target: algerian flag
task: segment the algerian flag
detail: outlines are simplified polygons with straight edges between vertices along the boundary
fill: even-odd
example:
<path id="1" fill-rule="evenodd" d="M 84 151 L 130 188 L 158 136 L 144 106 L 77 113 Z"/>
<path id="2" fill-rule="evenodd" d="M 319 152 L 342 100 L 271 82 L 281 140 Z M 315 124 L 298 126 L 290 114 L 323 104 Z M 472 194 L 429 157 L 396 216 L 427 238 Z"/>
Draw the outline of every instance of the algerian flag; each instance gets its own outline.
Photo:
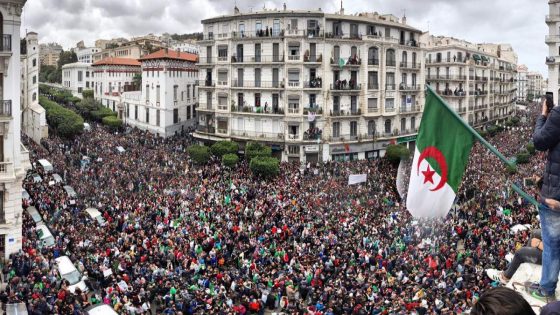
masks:
<path id="1" fill-rule="evenodd" d="M 456 113 L 445 104 L 443 100 L 428 87 L 423 115 L 418 134 L 412 166 L 407 198 L 407 208 L 414 217 L 444 217 L 450 209 L 456 196 L 462 177 L 467 165 L 468 159 L 474 140 L 474 135 Z"/>

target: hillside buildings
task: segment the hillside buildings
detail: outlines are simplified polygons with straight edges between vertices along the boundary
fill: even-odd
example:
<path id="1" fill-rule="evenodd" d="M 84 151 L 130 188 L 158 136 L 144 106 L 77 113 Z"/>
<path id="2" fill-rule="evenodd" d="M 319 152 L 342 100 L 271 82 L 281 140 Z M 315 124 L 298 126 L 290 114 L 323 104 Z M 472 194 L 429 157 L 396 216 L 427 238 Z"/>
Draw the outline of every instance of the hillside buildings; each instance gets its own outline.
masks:
<path id="1" fill-rule="evenodd" d="M 41 65 L 50 66 L 57 66 L 58 60 L 60 56 L 60 54 L 63 50 L 62 46 L 56 43 L 50 43 L 46 44 L 40 44 L 40 63 Z"/>
<path id="2" fill-rule="evenodd" d="M 30 168 L 29 153 L 21 143 L 21 82 L 20 37 L 21 15 L 25 0 L 0 0 L 0 34 L 3 34 L 0 49 L 0 92 L 2 99 L 0 106 L 0 233 L 0 256 L 7 260 L 9 255 L 22 249 L 22 182 L 28 168 Z"/>

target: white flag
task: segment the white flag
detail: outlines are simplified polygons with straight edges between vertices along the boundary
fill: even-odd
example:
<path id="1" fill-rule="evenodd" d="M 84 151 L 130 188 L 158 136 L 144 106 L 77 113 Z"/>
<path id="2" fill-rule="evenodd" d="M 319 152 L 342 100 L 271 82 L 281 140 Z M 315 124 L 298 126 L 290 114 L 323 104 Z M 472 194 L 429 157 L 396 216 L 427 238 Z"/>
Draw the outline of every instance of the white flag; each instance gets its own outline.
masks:
<path id="1" fill-rule="evenodd" d="M 367 178 L 367 174 L 352 174 L 354 175 L 350 175 L 348 179 L 348 185 L 358 184 L 364 182 L 366 182 Z"/>

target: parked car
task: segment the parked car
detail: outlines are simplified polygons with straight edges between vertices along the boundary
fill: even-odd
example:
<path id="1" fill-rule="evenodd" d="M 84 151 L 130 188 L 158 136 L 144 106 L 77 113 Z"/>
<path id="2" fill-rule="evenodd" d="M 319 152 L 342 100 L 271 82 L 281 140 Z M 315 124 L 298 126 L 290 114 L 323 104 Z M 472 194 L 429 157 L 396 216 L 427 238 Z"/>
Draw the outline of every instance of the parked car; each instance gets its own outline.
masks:
<path id="1" fill-rule="evenodd" d="M 70 185 L 66 185 L 63 187 L 66 192 L 70 198 L 76 198 L 77 196 L 77 194 L 73 188 L 74 187 L 68 186 Z"/>
<path id="2" fill-rule="evenodd" d="M 29 202 L 33 201 L 32 200 L 30 196 L 30 195 L 26 189 L 22 189 L 22 200 Z"/>
<path id="3" fill-rule="evenodd" d="M 85 283 L 85 282 L 80 273 L 76 268 L 68 256 L 62 256 L 55 259 L 58 268 L 58 272 L 62 279 L 67 280 L 71 285 L 67 288 L 71 293 L 75 292 L 76 288 L 80 288 L 82 292 L 87 292 L 88 288 Z"/>
<path id="4" fill-rule="evenodd" d="M 39 245 L 40 248 L 46 247 L 50 247 L 55 245 L 55 240 L 52 234 L 49 229 L 43 222 L 37 224 L 36 231 L 38 236 L 41 241 Z"/>
<path id="5" fill-rule="evenodd" d="M 52 172 L 54 170 L 53 166 L 48 160 L 44 159 L 39 159 L 41 160 L 38 160 L 39 165 L 43 168 L 44 171 L 48 172 Z"/>
<path id="6" fill-rule="evenodd" d="M 118 315 L 118 313 L 110 306 L 106 304 L 97 304 L 99 305 L 94 305 L 86 309 L 87 314 L 92 315 Z"/>
<path id="7" fill-rule="evenodd" d="M 28 206 L 25 211 L 28 213 L 28 214 L 33 220 L 36 224 L 43 222 L 42 219 L 42 218 L 37 209 L 33 206 Z"/>
<path id="8" fill-rule="evenodd" d="M 91 219 L 97 221 L 99 225 L 104 226 L 106 222 L 104 218 L 99 210 L 95 208 L 88 208 L 84 211 L 89 215 Z"/>

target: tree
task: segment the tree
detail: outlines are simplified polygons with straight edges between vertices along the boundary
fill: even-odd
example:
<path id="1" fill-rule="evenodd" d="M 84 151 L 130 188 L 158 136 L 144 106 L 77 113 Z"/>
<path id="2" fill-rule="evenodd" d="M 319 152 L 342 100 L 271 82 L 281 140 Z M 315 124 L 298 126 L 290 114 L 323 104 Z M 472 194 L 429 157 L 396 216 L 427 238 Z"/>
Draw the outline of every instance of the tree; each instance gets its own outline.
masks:
<path id="1" fill-rule="evenodd" d="M 133 85 L 136 91 L 137 90 L 141 90 L 142 79 L 142 75 L 139 73 L 138 73 L 134 75 L 133 80 Z"/>
<path id="2" fill-rule="evenodd" d="M 123 123 L 122 120 L 115 116 L 105 116 L 107 117 L 103 117 L 102 122 L 104 125 L 112 129 L 117 129 L 121 127 Z"/>
<path id="3" fill-rule="evenodd" d="M 235 154 L 229 153 L 222 156 L 222 162 L 224 166 L 231 168 L 235 167 L 239 160 L 239 157 Z"/>
<path id="4" fill-rule="evenodd" d="M 201 145 L 193 145 L 189 147 L 188 147 L 187 151 L 190 157 L 193 161 L 195 163 L 201 165 L 201 164 L 205 164 L 209 161 L 210 157 L 210 151 L 208 147 Z"/>
<path id="5" fill-rule="evenodd" d="M 83 125 L 84 121 L 82 117 L 72 110 L 67 109 L 43 96 L 39 96 L 39 104 L 45 109 L 48 124 L 60 135 L 67 138 L 71 138 L 83 131 Z"/>
<path id="6" fill-rule="evenodd" d="M 387 148 L 385 157 L 386 156 L 390 161 L 395 162 L 400 162 L 401 159 L 405 159 L 409 158 L 410 154 L 410 152 L 407 147 L 401 144 L 396 145 L 392 144 L 390 144 Z"/>
<path id="7" fill-rule="evenodd" d="M 238 151 L 238 144 L 234 142 L 230 141 L 218 141 L 211 146 L 211 151 L 213 155 L 220 158 L 226 154 L 236 154 Z"/>
<path id="8" fill-rule="evenodd" d="M 55 76 L 57 70 L 56 66 L 48 65 L 41 65 L 40 67 L 39 80 L 41 82 L 48 82 L 52 83 L 51 79 Z"/>
<path id="9" fill-rule="evenodd" d="M 524 150 L 524 151 L 519 152 L 516 156 L 516 163 L 519 164 L 524 164 L 529 163 L 530 155 L 530 153 L 529 152 Z"/>
<path id="10" fill-rule="evenodd" d="M 530 142 L 526 145 L 526 149 L 529 154 L 534 155 L 536 151 L 534 144 L 531 142 Z"/>
<path id="11" fill-rule="evenodd" d="M 82 93 L 82 95 L 84 99 L 89 98 L 93 99 L 94 95 L 94 91 L 92 90 L 84 90 Z"/>
<path id="12" fill-rule="evenodd" d="M 250 168 L 255 175 L 266 178 L 270 178 L 275 176 L 279 174 L 279 162 L 277 158 L 260 156 L 258 156 L 251 159 L 250 164 Z"/>
<path id="13" fill-rule="evenodd" d="M 271 148 L 269 147 L 256 142 L 251 142 L 246 145 L 245 150 L 246 160 L 250 161 L 255 157 L 270 157 L 272 153 Z"/>

